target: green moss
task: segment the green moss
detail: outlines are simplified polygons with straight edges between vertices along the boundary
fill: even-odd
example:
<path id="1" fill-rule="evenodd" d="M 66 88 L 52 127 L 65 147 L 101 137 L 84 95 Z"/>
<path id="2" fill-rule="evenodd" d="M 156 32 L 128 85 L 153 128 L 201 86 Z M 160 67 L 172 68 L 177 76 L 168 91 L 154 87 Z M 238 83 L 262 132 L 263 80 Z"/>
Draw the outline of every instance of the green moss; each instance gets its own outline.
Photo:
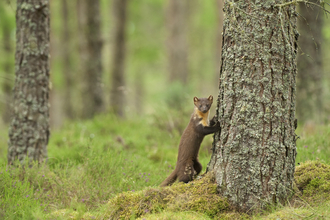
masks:
<path id="1" fill-rule="evenodd" d="M 263 217 L 261 218 L 264 219 L 282 219 L 291 220 L 307 218 L 313 215 L 313 210 L 304 208 L 296 209 L 291 207 L 287 207 L 280 210 Z"/>
<path id="2" fill-rule="evenodd" d="M 71 209 L 61 209 L 53 212 L 48 215 L 47 214 L 47 219 L 54 219 L 52 218 L 59 219 L 83 219 L 87 220 L 92 219 L 96 219 L 94 215 L 88 212 L 83 212 L 75 211 Z"/>
<path id="3" fill-rule="evenodd" d="M 140 218 L 137 219 L 142 220 L 174 220 L 172 219 L 179 220 L 188 220 L 186 219 L 193 220 L 211 220 L 211 218 L 206 215 L 202 214 L 203 213 L 198 213 L 190 211 L 182 212 L 171 212 L 166 211 L 162 212 L 153 214 L 146 215 Z"/>
<path id="4" fill-rule="evenodd" d="M 312 203 L 325 201 L 330 199 L 330 166 L 322 163 L 318 161 L 307 161 L 301 165 L 296 167 L 295 175 L 295 179 L 296 185 L 302 194 L 303 198 L 307 200 Z"/>
<path id="5" fill-rule="evenodd" d="M 229 206 L 225 199 L 219 196 L 217 191 L 217 187 L 212 174 L 209 174 L 202 178 L 187 184 L 181 183 L 177 183 L 170 187 L 158 188 L 148 188 L 142 191 L 136 192 L 127 192 L 119 194 L 108 202 L 105 214 L 101 218 L 120 219 L 129 219 L 132 217 L 139 217 L 147 214 L 156 213 L 164 211 L 169 212 L 174 212 L 191 211 L 201 213 L 210 217 L 213 217 L 225 210 L 229 210 Z"/>

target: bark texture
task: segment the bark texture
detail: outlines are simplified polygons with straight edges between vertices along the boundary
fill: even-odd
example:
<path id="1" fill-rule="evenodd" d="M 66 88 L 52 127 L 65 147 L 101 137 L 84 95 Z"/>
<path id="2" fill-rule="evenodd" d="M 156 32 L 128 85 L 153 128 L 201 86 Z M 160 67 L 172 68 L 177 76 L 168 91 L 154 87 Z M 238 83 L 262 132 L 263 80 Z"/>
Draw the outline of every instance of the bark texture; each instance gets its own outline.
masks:
<path id="1" fill-rule="evenodd" d="M 49 136 L 49 43 L 49 0 L 17 0 L 16 23 L 17 24 L 16 33 L 15 75 L 16 74 L 15 84 L 13 92 L 13 116 L 9 130 L 8 153 L 8 163 L 11 164 L 17 159 L 22 162 L 27 157 L 31 160 L 35 160 L 41 162 L 47 158 L 47 147 Z"/>
<path id="2" fill-rule="evenodd" d="M 114 0 L 113 4 L 114 24 L 114 41 L 112 67 L 112 73 L 111 71 L 112 79 L 112 86 L 111 90 L 110 101 L 111 107 L 114 113 L 119 116 L 124 116 L 125 98 L 125 69 L 126 43 L 126 36 L 127 4 L 127 0 Z"/>
<path id="3" fill-rule="evenodd" d="M 185 84 L 187 83 L 188 71 L 188 52 L 187 31 L 188 9 L 188 0 L 169 0 L 167 12 L 167 23 L 169 35 L 167 41 L 168 53 L 169 65 L 168 63 L 169 73 L 169 78 L 171 82 L 175 81 L 179 81 Z"/>
<path id="4" fill-rule="evenodd" d="M 221 134 L 214 134 L 213 153 L 207 171 L 214 170 L 218 186 L 221 193 L 226 196 L 237 210 L 244 211 L 261 208 L 266 205 L 285 201 L 291 192 L 295 167 L 296 147 L 296 140 L 294 124 L 295 116 L 295 91 L 297 36 L 295 6 L 277 7 L 282 1 L 276 0 L 250 1 L 240 0 L 234 1 L 224 0 L 224 7 L 225 15 L 223 31 L 223 41 L 217 114 L 218 118 L 221 122 Z"/>
<path id="5" fill-rule="evenodd" d="M 99 0 L 86 0 L 86 5 L 85 9 L 86 17 L 86 27 L 85 31 L 86 41 L 86 59 L 84 65 L 84 83 L 85 85 L 83 91 L 83 117 L 87 118 L 91 118 L 96 114 L 102 112 L 104 107 L 103 95 L 102 80 L 102 74 L 103 70 L 102 65 L 102 48 L 101 29 L 100 4 Z"/>
<path id="6" fill-rule="evenodd" d="M 322 8 L 308 4 L 300 4 L 299 9 L 300 19 L 298 19 L 298 28 L 300 33 L 299 44 L 302 54 L 298 56 L 298 66 L 297 89 L 297 117 L 299 121 L 304 122 L 311 120 L 320 121 L 322 114 L 322 72 L 322 53 L 321 46 L 323 39 L 322 35 L 323 13 Z M 311 1 L 318 4 L 318 0 Z"/>

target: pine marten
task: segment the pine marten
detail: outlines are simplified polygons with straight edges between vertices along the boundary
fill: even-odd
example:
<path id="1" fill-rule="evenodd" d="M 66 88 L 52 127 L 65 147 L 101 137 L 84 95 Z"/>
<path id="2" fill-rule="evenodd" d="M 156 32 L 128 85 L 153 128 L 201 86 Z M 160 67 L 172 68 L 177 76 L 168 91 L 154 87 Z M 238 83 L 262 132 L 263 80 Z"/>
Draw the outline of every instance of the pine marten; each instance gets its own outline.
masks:
<path id="1" fill-rule="evenodd" d="M 190 121 L 183 133 L 180 141 L 177 162 L 175 170 L 161 183 L 161 186 L 165 186 L 173 184 L 177 178 L 180 182 L 184 182 L 186 183 L 194 179 L 192 178 L 201 172 L 202 166 L 198 159 L 198 155 L 201 143 L 205 135 L 213 133 L 220 130 L 220 124 L 214 116 L 210 123 L 209 120 L 209 114 L 210 108 L 213 102 L 213 96 L 211 95 L 207 98 L 200 98 L 194 97 L 194 103 L 195 107 L 194 112 L 191 117 Z"/>

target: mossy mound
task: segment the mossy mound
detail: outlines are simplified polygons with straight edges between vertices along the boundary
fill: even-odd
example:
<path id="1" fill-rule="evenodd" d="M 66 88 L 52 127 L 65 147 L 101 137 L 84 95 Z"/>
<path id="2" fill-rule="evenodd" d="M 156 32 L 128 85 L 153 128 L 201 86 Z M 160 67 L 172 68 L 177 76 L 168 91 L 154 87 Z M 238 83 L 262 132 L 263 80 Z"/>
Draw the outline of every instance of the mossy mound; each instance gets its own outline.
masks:
<path id="1" fill-rule="evenodd" d="M 205 177 L 187 184 L 181 183 L 177 183 L 170 187 L 158 188 L 150 188 L 137 192 L 127 192 L 119 194 L 108 202 L 104 215 L 99 217 L 106 219 L 129 219 L 132 217 L 136 218 L 141 216 L 164 211 L 169 212 L 180 212 L 189 211 L 202 213 L 212 218 L 217 215 L 222 211 L 229 209 L 229 205 L 225 199 L 219 196 L 214 178 L 212 174 L 207 174 Z"/>
<path id="2" fill-rule="evenodd" d="M 295 176 L 295 182 L 297 187 L 302 194 L 303 198 L 312 203 L 325 201 L 330 199 L 330 166 L 322 163 L 318 161 L 308 161 L 296 167 Z"/>

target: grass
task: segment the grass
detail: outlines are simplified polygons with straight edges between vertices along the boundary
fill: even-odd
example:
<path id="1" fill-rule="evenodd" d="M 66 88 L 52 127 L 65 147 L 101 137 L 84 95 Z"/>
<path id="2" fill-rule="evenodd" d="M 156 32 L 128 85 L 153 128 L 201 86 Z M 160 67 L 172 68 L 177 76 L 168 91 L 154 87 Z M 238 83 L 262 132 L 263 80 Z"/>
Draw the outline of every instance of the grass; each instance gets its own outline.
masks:
<path id="1" fill-rule="evenodd" d="M 90 219 L 111 218 L 110 210 L 122 210 L 115 213 L 120 213 L 132 206 L 120 207 L 126 201 L 132 202 L 136 214 L 122 214 L 127 218 L 156 219 L 274 219 L 286 216 L 292 216 L 289 218 L 324 219 L 330 216 L 329 210 L 330 205 L 328 199 L 320 201 L 318 197 L 310 197 L 316 191 L 321 199 L 323 194 L 329 194 L 329 187 L 330 177 L 312 176 L 317 172 L 321 173 L 324 171 L 304 170 L 305 176 L 299 174 L 301 185 L 307 193 L 290 206 L 275 208 L 262 214 L 247 216 L 229 211 L 220 213 L 215 210 L 227 210 L 218 207 L 214 210 L 208 206 L 215 199 L 211 197 L 194 197 L 192 186 L 188 184 L 182 185 L 176 185 L 177 191 L 163 191 L 157 187 L 175 167 L 177 147 L 183 127 L 179 127 L 174 123 L 185 124 L 189 119 L 190 113 L 188 109 L 178 113 L 173 112 L 173 118 L 164 118 L 156 115 L 147 117 L 132 117 L 126 120 L 122 120 L 110 115 L 100 115 L 89 121 L 68 123 L 63 129 L 52 133 L 48 149 L 49 158 L 47 166 L 41 165 L 26 169 L 20 168 L 6 167 L 6 145 L 2 143 L 0 149 L 1 154 L 0 161 L 0 219 L 53 219 L 54 215 L 58 219 Z M 307 125 L 298 127 L 297 133 L 301 137 L 297 142 L 297 163 L 306 163 L 305 167 L 324 167 L 316 164 L 330 164 L 330 125 L 324 126 Z M 210 158 L 209 148 L 211 144 L 212 138 L 205 138 L 201 152 L 200 157 L 204 170 Z M 136 206 L 136 202 L 140 204 L 148 204 L 148 198 L 158 198 L 161 203 L 156 206 Z M 197 194 L 211 196 L 212 193 L 200 193 L 197 182 L 195 190 Z M 180 206 L 174 201 L 186 201 L 185 206 Z M 6 131 L 2 131 L 3 135 L 1 141 L 5 139 Z M 201 188 L 209 189 L 207 184 Z M 192 192 L 188 196 L 183 192 Z M 207 207 L 204 211 L 199 209 Z"/>
<path id="2" fill-rule="evenodd" d="M 298 155 L 297 153 L 296 163 L 298 163 L 310 160 L 319 160 L 327 164 L 330 164 L 330 138 L 329 140 L 330 134 L 330 124 L 321 126 L 317 126 L 311 123 L 309 123 L 302 126 L 298 126 L 297 133 L 300 138 L 297 142 L 297 149 Z"/>

